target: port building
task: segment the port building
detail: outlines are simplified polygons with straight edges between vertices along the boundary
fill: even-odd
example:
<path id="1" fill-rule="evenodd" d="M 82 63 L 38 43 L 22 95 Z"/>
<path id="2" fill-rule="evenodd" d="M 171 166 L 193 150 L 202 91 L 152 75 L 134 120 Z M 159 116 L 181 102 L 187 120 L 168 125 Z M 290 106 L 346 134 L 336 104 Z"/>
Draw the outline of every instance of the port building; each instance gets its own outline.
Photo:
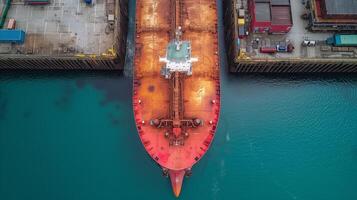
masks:
<path id="1" fill-rule="evenodd" d="M 340 31 L 338 32 L 347 31 L 357 31 L 357 0 L 308 0 L 306 6 L 308 10 L 309 24 L 309 29 L 313 31 Z"/>
<path id="2" fill-rule="evenodd" d="M 249 3 L 249 9 L 250 15 L 252 19 L 251 26 L 251 32 L 261 33 L 265 32 L 274 34 L 281 33 L 285 33 L 289 32 L 293 24 L 291 11 L 290 0 L 250 0 Z"/>

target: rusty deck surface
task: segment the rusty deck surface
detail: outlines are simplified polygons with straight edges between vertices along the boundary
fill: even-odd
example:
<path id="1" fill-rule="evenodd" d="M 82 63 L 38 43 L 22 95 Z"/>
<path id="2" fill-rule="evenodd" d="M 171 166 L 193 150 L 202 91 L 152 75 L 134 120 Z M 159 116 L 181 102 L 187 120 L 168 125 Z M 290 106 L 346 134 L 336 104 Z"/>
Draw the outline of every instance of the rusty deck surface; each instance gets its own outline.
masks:
<path id="1" fill-rule="evenodd" d="M 133 104 L 135 119 L 140 138 L 147 152 L 157 163 L 165 169 L 176 171 L 190 169 L 208 150 L 214 136 L 218 122 L 220 105 L 219 59 L 218 54 L 217 13 L 216 1 L 208 0 L 137 0 L 136 11 L 136 44 L 134 78 Z M 178 25 L 183 29 L 182 39 L 191 42 L 192 50 L 192 56 L 198 58 L 198 62 L 193 64 L 193 75 L 183 78 L 183 105 L 185 118 L 198 118 L 203 120 L 202 126 L 188 129 L 189 135 L 185 140 L 184 145 L 175 146 L 170 144 L 165 134 L 165 130 L 150 125 L 150 120 L 158 118 L 164 118 L 169 115 L 170 93 L 170 83 L 159 73 L 163 65 L 158 59 L 166 54 L 166 48 L 174 36 L 174 32 Z"/>

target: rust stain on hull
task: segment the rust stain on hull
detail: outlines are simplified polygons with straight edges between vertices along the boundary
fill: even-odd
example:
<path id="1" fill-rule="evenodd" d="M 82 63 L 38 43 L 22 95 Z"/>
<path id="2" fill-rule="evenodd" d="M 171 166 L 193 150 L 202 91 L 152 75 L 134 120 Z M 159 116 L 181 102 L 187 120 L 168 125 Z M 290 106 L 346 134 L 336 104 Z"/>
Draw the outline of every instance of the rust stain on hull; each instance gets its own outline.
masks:
<path id="1" fill-rule="evenodd" d="M 136 47 L 135 56 L 133 101 L 134 115 L 140 139 L 149 155 L 171 176 L 183 178 L 182 173 L 190 170 L 193 165 L 206 153 L 214 137 L 218 122 L 220 106 L 220 91 L 218 45 L 217 20 L 217 9 L 216 1 L 208 0 L 137 0 L 136 7 Z M 181 88 L 180 93 L 175 92 L 173 88 L 174 83 L 162 76 L 161 71 L 164 64 L 159 62 L 159 58 L 165 56 L 168 44 L 173 41 L 178 27 L 182 28 L 182 40 L 189 41 L 191 46 L 192 56 L 198 58 L 198 62 L 193 63 L 192 76 L 187 76 L 180 78 Z M 175 129 L 160 128 L 153 126 L 152 120 L 160 118 L 165 119 L 171 117 L 172 107 L 175 107 L 179 98 L 171 94 L 179 94 L 182 99 L 178 102 L 182 104 L 181 109 L 185 119 L 199 119 L 203 122 L 198 127 L 188 126 L 184 129 L 187 134 L 179 145 L 173 145 L 168 136 L 168 131 L 173 130 L 173 137 L 180 135 Z M 181 182 L 179 186 L 173 185 L 174 191 L 177 196 L 181 190 L 182 179 L 176 181 Z M 177 122 L 174 126 L 178 128 Z M 171 180 L 172 184 L 176 182 Z"/>

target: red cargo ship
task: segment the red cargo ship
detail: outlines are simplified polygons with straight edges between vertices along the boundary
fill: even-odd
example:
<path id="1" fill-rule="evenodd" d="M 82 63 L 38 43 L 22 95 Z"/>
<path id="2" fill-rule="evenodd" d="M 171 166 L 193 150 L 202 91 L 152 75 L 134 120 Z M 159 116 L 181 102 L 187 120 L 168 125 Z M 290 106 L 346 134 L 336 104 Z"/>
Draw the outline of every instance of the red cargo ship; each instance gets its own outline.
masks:
<path id="1" fill-rule="evenodd" d="M 179 197 L 184 177 L 190 175 L 192 166 L 199 161 L 209 148 L 215 134 L 219 117 L 220 101 L 219 60 L 218 53 L 217 8 L 216 1 L 208 0 L 136 0 L 136 43 L 133 91 L 133 106 L 136 125 L 142 143 L 148 153 L 161 167 L 164 174 L 170 177 L 174 195 Z"/>

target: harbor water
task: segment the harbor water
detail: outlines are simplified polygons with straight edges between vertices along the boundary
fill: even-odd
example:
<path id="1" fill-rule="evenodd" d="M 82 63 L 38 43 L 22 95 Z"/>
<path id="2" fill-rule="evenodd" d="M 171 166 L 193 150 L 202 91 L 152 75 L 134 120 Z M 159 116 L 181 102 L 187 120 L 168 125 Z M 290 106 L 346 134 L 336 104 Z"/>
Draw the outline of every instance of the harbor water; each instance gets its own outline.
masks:
<path id="1" fill-rule="evenodd" d="M 265 199 L 284 200 L 291 199 L 352 200 L 357 198 L 357 76 L 331 75 L 228 75 L 224 52 L 221 48 L 222 106 L 219 127 L 211 149 L 193 169 L 193 175 L 185 180 L 180 199 L 224 199 L 257 200 Z M 84 200 L 153 199 L 160 200 L 175 199 L 168 179 L 161 176 L 161 170 L 147 154 L 142 145 L 137 134 L 133 118 L 131 96 L 131 65 L 128 61 L 125 73 L 105 72 L 0 72 L 0 200 Z"/>

